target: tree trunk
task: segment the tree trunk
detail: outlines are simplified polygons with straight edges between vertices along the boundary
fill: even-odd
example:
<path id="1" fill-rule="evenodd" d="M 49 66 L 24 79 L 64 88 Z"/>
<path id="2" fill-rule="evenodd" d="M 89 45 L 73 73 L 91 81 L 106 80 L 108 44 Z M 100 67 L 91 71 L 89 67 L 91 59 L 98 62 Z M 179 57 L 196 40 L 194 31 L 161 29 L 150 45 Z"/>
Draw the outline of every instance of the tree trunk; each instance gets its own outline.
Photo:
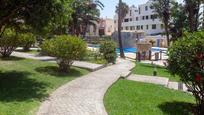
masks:
<path id="1" fill-rule="evenodd" d="M 170 40 L 169 35 L 168 22 L 165 22 L 165 29 L 167 40 L 167 44 L 169 48 L 170 45 Z"/>
<path id="2" fill-rule="evenodd" d="M 194 114 L 197 115 L 203 115 L 204 113 L 204 100 L 198 100 L 199 103 L 198 104 L 196 110 Z"/>
<path id="3" fill-rule="evenodd" d="M 120 56 L 121 58 L 125 58 L 124 51 L 123 52 L 123 47 L 121 35 L 121 22 L 122 24 L 121 17 L 121 8 L 122 0 L 119 0 L 119 6 L 118 19 L 118 36 L 119 44 L 120 52 Z"/>
<path id="4" fill-rule="evenodd" d="M 202 29 L 204 29 L 204 1 L 203 3 L 203 20 L 202 25 Z"/>
<path id="5" fill-rule="evenodd" d="M 83 40 L 85 38 L 87 30 L 88 23 L 86 22 L 84 26 L 83 33 L 82 31 L 83 35 Z"/>
<path id="6" fill-rule="evenodd" d="M 68 60 L 60 59 L 58 59 L 57 62 L 59 66 L 59 71 L 61 72 L 68 73 L 70 70 L 70 68 L 73 62 Z"/>
<path id="7" fill-rule="evenodd" d="M 203 115 L 204 113 L 204 100 L 202 100 L 201 107 L 201 114 Z"/>

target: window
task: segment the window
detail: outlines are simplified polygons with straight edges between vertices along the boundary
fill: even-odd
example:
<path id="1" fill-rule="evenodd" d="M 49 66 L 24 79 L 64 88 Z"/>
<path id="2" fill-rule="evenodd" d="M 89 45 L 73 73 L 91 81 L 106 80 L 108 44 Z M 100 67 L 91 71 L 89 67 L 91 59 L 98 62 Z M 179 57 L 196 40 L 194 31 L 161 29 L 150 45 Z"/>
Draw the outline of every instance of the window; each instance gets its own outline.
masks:
<path id="1" fill-rule="evenodd" d="M 150 19 L 149 18 L 149 16 L 146 16 L 146 20 Z"/>
<path id="2" fill-rule="evenodd" d="M 139 15 L 141 12 L 141 10 L 139 6 Z"/>
<path id="3" fill-rule="evenodd" d="M 135 27 L 134 26 L 130 26 L 130 30 L 135 30 Z"/>
<path id="4" fill-rule="evenodd" d="M 124 22 L 128 22 L 129 21 L 128 17 L 127 19 L 124 19 Z"/>
<path id="5" fill-rule="evenodd" d="M 132 16 L 132 10 L 130 10 L 130 16 Z"/>
<path id="6" fill-rule="evenodd" d="M 154 8 L 151 4 L 150 9 L 154 9 Z"/>
<path id="7" fill-rule="evenodd" d="M 157 19 L 157 15 L 151 15 L 151 19 L 154 19 L 152 20 Z"/>
<path id="8" fill-rule="evenodd" d="M 136 17 L 136 21 L 138 21 L 138 17 Z"/>
<path id="9" fill-rule="evenodd" d="M 149 10 L 148 9 L 148 6 L 145 6 L 145 11 Z"/>
<path id="10" fill-rule="evenodd" d="M 129 27 L 127 25 L 125 29 L 128 30 L 129 30 Z"/>
<path id="11" fill-rule="evenodd" d="M 116 23 L 116 20 L 114 20 L 114 23 Z"/>
<path id="12" fill-rule="evenodd" d="M 141 25 L 141 30 L 143 30 L 143 25 Z"/>
<path id="13" fill-rule="evenodd" d="M 154 19 L 154 15 L 149 16 L 152 18 L 150 19 Z"/>
<path id="14" fill-rule="evenodd" d="M 152 29 L 156 29 L 156 24 L 153 24 L 152 27 Z"/>
<path id="15" fill-rule="evenodd" d="M 147 24 L 146 27 L 147 31 L 149 28 L 149 26 Z"/>
<path id="16" fill-rule="evenodd" d="M 145 20 L 145 16 L 142 16 L 142 20 Z"/>
<path id="17" fill-rule="evenodd" d="M 164 25 L 162 23 L 161 25 L 161 29 L 164 29 Z"/>
<path id="18" fill-rule="evenodd" d="M 138 10 L 135 10 L 135 12 L 138 12 Z"/>
<path id="19" fill-rule="evenodd" d="M 132 18 L 128 19 L 131 21 L 132 21 Z"/>
<path id="20" fill-rule="evenodd" d="M 140 26 L 137 26 L 137 30 L 140 30 Z"/>

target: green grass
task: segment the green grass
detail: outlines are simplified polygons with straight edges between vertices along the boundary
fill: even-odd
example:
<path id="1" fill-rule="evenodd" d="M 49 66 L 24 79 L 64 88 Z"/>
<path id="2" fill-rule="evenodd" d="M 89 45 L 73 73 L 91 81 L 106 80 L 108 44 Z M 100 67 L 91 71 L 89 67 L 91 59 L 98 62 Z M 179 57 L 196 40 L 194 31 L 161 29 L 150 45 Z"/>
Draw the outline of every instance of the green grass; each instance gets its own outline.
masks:
<path id="1" fill-rule="evenodd" d="M 86 69 L 72 68 L 70 73 L 66 74 L 60 73 L 58 71 L 57 65 L 53 63 L 50 63 L 32 60 L 12 57 L 8 59 L 0 60 L 0 115 L 33 115 L 37 111 L 41 101 L 42 101 L 53 91 L 57 88 L 66 83 L 76 78 L 86 74 L 89 72 Z"/>
<path id="2" fill-rule="evenodd" d="M 136 65 L 134 69 L 132 70 L 133 74 L 144 75 L 152 76 L 153 74 L 154 69 L 154 65 L 141 63 L 136 63 Z M 156 66 L 157 74 L 157 76 L 161 77 L 165 77 L 169 78 L 170 81 L 175 81 L 179 82 L 180 80 L 179 76 L 174 76 L 170 74 L 168 70 L 164 67 L 160 66 Z"/>
<path id="3" fill-rule="evenodd" d="M 137 82 L 125 80 L 120 80 L 110 88 L 106 94 L 104 100 L 106 109 L 109 115 L 187 115 L 191 114 L 191 108 L 192 106 L 195 102 L 193 97 L 189 94 L 174 90 L 171 90 L 164 87 L 158 85 L 148 84 Z"/>

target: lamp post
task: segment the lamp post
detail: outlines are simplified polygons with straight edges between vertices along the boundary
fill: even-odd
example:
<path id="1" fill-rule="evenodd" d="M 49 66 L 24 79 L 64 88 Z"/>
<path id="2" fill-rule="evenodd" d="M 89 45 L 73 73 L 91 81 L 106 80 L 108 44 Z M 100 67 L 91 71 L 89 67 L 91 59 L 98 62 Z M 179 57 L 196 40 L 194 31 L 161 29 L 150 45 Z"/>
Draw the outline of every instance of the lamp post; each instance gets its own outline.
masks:
<path id="1" fill-rule="evenodd" d="M 122 23 L 121 14 L 122 4 L 122 0 L 119 0 L 119 4 L 118 15 L 118 36 L 120 51 L 120 56 L 121 58 L 125 58 L 124 52 L 123 49 L 122 41 L 121 34 L 121 27 Z"/>

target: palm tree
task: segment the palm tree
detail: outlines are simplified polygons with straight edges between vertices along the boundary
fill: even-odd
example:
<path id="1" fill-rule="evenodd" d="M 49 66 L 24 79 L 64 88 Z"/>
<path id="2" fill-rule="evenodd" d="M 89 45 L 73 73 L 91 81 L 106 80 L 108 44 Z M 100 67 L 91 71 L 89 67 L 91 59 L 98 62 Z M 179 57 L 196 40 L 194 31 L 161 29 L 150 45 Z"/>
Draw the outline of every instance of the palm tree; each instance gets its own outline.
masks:
<path id="1" fill-rule="evenodd" d="M 125 58 L 124 51 L 123 52 L 123 47 L 121 35 L 121 29 L 122 21 L 125 17 L 128 12 L 129 8 L 127 4 L 123 2 L 121 1 L 123 0 L 119 0 L 119 4 L 120 5 L 116 6 L 116 13 L 118 13 L 118 36 L 119 44 L 120 52 L 120 56 L 121 58 Z"/>
<path id="2" fill-rule="evenodd" d="M 188 19 L 190 32 L 192 32 L 197 31 L 197 30 L 199 26 L 199 15 L 200 17 L 199 13 L 201 2 L 201 0 L 185 0 L 185 8 L 187 9 L 185 9 L 188 15 Z"/>
<path id="3" fill-rule="evenodd" d="M 152 5 L 154 8 L 154 10 L 163 22 L 164 23 L 165 31 L 167 39 L 167 43 L 169 47 L 170 45 L 170 41 L 169 32 L 169 28 L 170 14 L 170 0 L 154 0 L 153 4 Z"/>
<path id="4" fill-rule="evenodd" d="M 183 31 L 187 30 L 188 28 L 188 24 L 187 17 L 184 5 L 182 4 L 177 3 L 179 2 L 172 2 L 172 6 L 173 6 L 171 9 L 171 15 L 170 28 L 170 32 L 172 37 L 171 41 L 175 41 L 182 36 L 183 36 Z"/>
<path id="5" fill-rule="evenodd" d="M 90 0 L 78 0 L 74 2 L 72 6 L 73 6 L 74 11 L 72 15 L 72 21 L 70 23 L 70 30 L 71 34 L 79 36 L 79 35 L 83 35 L 83 37 L 85 36 L 88 25 L 91 25 L 96 26 L 96 22 L 98 22 L 99 18 L 100 12 L 98 8 L 98 7 L 102 9 L 105 6 L 98 0 L 94 0 L 96 1 Z"/>

